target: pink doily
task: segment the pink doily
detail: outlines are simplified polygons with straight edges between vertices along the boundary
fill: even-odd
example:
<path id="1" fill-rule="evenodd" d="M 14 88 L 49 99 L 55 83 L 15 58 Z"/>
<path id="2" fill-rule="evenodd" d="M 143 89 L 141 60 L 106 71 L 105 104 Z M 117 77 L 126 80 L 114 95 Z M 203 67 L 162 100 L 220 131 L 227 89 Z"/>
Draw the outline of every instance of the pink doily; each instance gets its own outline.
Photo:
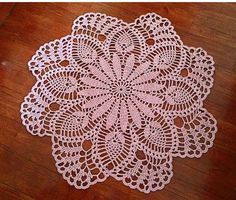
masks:
<path id="1" fill-rule="evenodd" d="M 69 184 L 79 189 L 84 189 L 98 182 L 104 182 L 109 175 L 121 181 L 129 187 L 146 193 L 162 189 L 170 180 L 173 174 L 172 169 L 172 157 L 199 157 L 211 147 L 217 130 L 216 121 L 203 107 L 203 101 L 210 92 L 213 83 L 214 61 L 203 49 L 184 46 L 169 20 L 154 13 L 149 13 L 138 18 L 134 22 L 129 24 L 115 18 L 98 13 L 88 13 L 77 18 L 74 22 L 71 34 L 60 39 L 47 43 L 40 47 L 29 63 L 29 68 L 37 80 L 30 93 L 25 98 L 21 106 L 21 115 L 23 123 L 31 134 L 41 136 L 51 136 L 53 144 L 52 148 L 58 172 L 62 174 Z"/>

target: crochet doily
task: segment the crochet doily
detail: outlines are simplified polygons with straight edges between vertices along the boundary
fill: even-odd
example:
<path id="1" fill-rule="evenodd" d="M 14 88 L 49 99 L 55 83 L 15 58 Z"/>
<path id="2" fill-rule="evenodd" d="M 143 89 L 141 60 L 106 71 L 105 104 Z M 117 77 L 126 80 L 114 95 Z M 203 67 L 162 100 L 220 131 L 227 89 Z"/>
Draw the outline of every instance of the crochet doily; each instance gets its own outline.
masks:
<path id="1" fill-rule="evenodd" d="M 154 13 L 149 13 L 138 18 L 132 23 L 127 23 L 114 17 L 107 16 L 99 13 L 87 13 L 73 21 L 72 34 L 45 44 L 39 48 L 28 64 L 30 70 L 37 80 L 30 93 L 25 98 L 21 106 L 21 116 L 23 123 L 31 134 L 41 136 L 50 136 L 52 141 L 52 153 L 56 163 L 57 170 L 69 184 L 79 189 L 85 189 L 96 183 L 105 181 L 108 176 L 113 177 L 131 188 L 139 190 L 146 193 L 162 189 L 170 180 L 173 174 L 172 169 L 172 157 L 179 157 L 198 158 L 211 147 L 217 130 L 216 121 L 213 117 L 203 106 L 203 101 L 208 95 L 213 84 L 214 60 L 201 48 L 186 47 L 175 31 L 169 20 Z"/>

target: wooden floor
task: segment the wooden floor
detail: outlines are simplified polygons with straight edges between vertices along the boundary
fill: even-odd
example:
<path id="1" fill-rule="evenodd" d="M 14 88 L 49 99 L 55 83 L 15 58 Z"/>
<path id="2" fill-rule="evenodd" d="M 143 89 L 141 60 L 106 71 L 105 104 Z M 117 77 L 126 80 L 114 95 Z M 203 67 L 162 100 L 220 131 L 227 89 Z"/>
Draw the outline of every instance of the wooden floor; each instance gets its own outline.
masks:
<path id="1" fill-rule="evenodd" d="M 165 4 L 155 3 L 143 4 L 135 3 L 131 4 L 121 3 L 80 3 L 76 4 L 54 3 L 43 4 L 39 3 L 18 3 L 16 4 L 0 4 L 0 130 L 0 199 L 51 199 L 90 199 L 99 200 L 104 199 L 115 200 L 119 199 L 124 200 L 143 200 L 147 199 L 170 200 L 227 200 L 236 199 L 236 4 L 207 4 L 203 3 L 199 4 Z M 204 105 L 215 117 L 218 122 L 218 131 L 213 148 L 199 159 L 174 159 L 174 175 L 170 183 L 161 191 L 154 192 L 147 195 L 135 190 L 129 189 L 121 183 L 110 178 L 103 183 L 97 184 L 86 190 L 78 190 L 68 185 L 66 181 L 57 173 L 51 153 L 51 142 L 49 137 L 40 138 L 29 134 L 21 123 L 19 111 L 19 107 L 24 97 L 29 91 L 36 80 L 27 68 L 27 63 L 38 47 L 44 43 L 61 37 L 70 33 L 72 22 L 77 16 L 87 12 L 99 12 L 118 17 L 128 22 L 132 22 L 137 17 L 148 12 L 155 12 L 170 20 L 186 46 L 202 47 L 214 57 L 216 70 L 214 86 Z"/>

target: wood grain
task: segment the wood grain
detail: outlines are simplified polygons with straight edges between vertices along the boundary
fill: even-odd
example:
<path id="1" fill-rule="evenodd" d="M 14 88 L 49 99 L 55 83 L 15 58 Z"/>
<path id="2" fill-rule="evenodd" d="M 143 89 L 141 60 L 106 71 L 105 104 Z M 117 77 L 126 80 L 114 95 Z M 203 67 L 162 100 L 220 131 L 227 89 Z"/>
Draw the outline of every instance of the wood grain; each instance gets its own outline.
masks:
<path id="1" fill-rule="evenodd" d="M 213 3 L 99 3 L 21 3 L 11 4 L 1 3 L 0 8 L 0 133 L 0 199 L 94 199 L 98 200 L 105 199 L 117 200 L 122 199 L 139 199 L 180 200 L 184 199 L 199 200 L 232 200 L 236 198 L 236 64 L 236 4 L 224 3 L 219 4 Z M 27 68 L 27 63 L 38 47 L 46 42 L 59 38 L 70 33 L 71 26 L 74 19 L 85 12 L 101 12 L 131 22 L 140 15 L 149 12 L 155 12 L 170 20 L 186 46 L 202 47 L 214 57 L 216 70 L 214 86 L 204 105 L 215 117 L 218 121 L 218 131 L 213 148 L 199 159 L 174 159 L 174 175 L 171 182 L 161 191 L 154 192 L 147 195 L 126 187 L 121 183 L 110 178 L 103 183 L 97 184 L 86 190 L 77 190 L 67 184 L 57 172 L 51 154 L 51 141 L 48 137 L 41 138 L 30 135 L 21 123 L 19 108 L 24 96 L 28 93 L 36 80 Z"/>

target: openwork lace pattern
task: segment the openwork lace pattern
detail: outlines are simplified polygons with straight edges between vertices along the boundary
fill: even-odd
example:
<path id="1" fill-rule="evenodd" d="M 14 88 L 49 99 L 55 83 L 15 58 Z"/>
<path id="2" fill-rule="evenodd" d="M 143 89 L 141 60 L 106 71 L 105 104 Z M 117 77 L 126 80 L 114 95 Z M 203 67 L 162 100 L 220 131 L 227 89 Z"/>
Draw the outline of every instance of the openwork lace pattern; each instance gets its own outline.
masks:
<path id="1" fill-rule="evenodd" d="M 217 130 L 216 121 L 213 117 L 203 106 L 203 101 L 208 95 L 213 84 L 214 60 L 201 48 L 186 47 L 175 31 L 169 20 L 154 13 L 149 13 L 138 18 L 132 23 L 127 23 L 114 17 L 107 16 L 99 13 L 87 13 L 74 20 L 71 34 L 64 37 L 45 44 L 39 48 L 28 64 L 30 70 L 37 80 L 30 93 L 25 98 L 21 106 L 21 116 L 23 123 L 31 134 L 39 136 L 50 136 L 52 141 L 52 152 L 58 172 L 62 174 L 69 184 L 79 189 L 85 189 L 98 182 L 103 182 L 110 176 L 130 187 L 146 193 L 162 189 L 170 180 L 173 174 L 172 169 L 172 157 L 183 157 L 198 158 L 211 147 Z"/>

